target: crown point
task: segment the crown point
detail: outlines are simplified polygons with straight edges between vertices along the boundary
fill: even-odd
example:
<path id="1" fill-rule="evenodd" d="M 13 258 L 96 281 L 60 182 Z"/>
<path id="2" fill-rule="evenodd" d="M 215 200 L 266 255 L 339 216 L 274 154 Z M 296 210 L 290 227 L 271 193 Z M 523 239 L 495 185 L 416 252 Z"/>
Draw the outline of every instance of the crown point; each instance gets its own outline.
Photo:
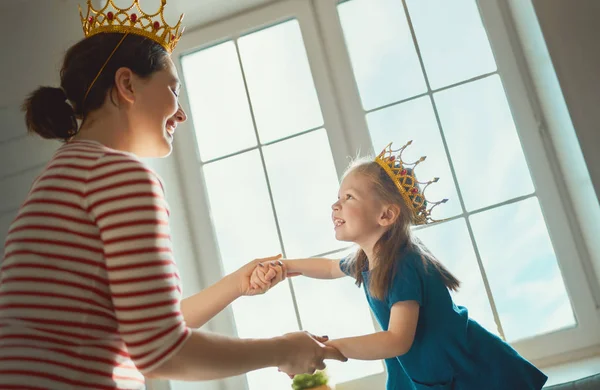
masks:
<path id="1" fill-rule="evenodd" d="M 107 14 L 107 19 L 109 20 L 113 20 L 114 16 L 114 14 L 113 13 L 109 11 Z"/>
<path id="2" fill-rule="evenodd" d="M 435 183 L 439 181 L 439 177 L 435 177 L 432 182 Z"/>
<path id="3" fill-rule="evenodd" d="M 449 199 L 444 199 L 440 202 L 442 203 L 446 203 L 448 200 Z"/>
<path id="4" fill-rule="evenodd" d="M 422 156 L 419 161 L 421 162 L 426 160 L 427 156 Z"/>
<path id="5" fill-rule="evenodd" d="M 134 13 L 130 15 L 130 18 L 131 22 L 135 23 L 137 19 L 137 15 Z"/>
<path id="6" fill-rule="evenodd" d="M 157 21 L 156 20 L 153 24 L 154 29 L 157 30 L 160 28 L 160 23 Z"/>
<path id="7" fill-rule="evenodd" d="M 411 145 L 413 141 L 411 140 L 409 141 L 408 141 L 406 145 Z"/>

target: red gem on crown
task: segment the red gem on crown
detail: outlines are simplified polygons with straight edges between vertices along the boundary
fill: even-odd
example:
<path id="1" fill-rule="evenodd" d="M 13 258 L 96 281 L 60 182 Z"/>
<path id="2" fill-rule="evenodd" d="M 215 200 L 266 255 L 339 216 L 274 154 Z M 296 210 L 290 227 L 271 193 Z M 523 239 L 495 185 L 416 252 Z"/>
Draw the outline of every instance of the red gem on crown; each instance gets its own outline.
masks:
<path id="1" fill-rule="evenodd" d="M 153 24 L 154 29 L 157 30 L 159 29 L 160 25 L 161 24 L 157 21 L 156 20 Z"/>
<path id="2" fill-rule="evenodd" d="M 407 174 L 407 170 L 405 169 L 404 168 L 401 172 L 401 175 L 406 175 Z"/>
<path id="3" fill-rule="evenodd" d="M 108 20 L 113 20 L 114 15 L 113 14 L 112 12 L 108 12 L 107 15 Z"/>
<path id="4" fill-rule="evenodd" d="M 137 19 L 137 16 L 135 13 L 130 15 L 130 19 L 134 24 Z"/>

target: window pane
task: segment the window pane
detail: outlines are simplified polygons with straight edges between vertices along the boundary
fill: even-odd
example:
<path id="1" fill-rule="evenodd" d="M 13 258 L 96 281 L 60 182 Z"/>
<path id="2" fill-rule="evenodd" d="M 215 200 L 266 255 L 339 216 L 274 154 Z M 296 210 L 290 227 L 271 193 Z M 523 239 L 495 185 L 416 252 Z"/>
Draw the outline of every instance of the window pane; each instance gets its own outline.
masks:
<path id="1" fill-rule="evenodd" d="M 240 155 L 204 165 L 204 173 L 213 223 L 225 274 L 231 273 L 254 258 L 274 255 L 281 252 L 264 174 L 258 151 L 254 150 Z M 288 282 L 284 282 L 277 286 L 267 294 L 255 297 L 240 298 L 232 304 L 238 335 L 242 337 L 271 337 L 298 330 L 298 326 Z M 269 388 L 267 383 L 277 383 L 283 388 L 290 388 L 290 379 L 275 370 L 266 369 L 254 372 L 248 375 L 251 390 Z"/>
<path id="2" fill-rule="evenodd" d="M 252 151 L 237 156 L 206 165 L 204 169 L 210 204 L 210 208 L 224 270 L 227 275 L 255 258 L 279 254 L 281 250 L 269 200 L 266 183 L 258 151 Z M 266 337 L 297 329 L 297 324 L 288 286 L 284 283 L 266 295 L 236 301 L 233 306 L 239 337 Z M 240 167 L 243 167 L 244 175 L 239 175 Z M 277 313 L 273 311 L 272 307 L 278 307 Z"/>
<path id="3" fill-rule="evenodd" d="M 213 47 L 190 54 L 182 57 L 182 66 L 184 78 L 201 159 L 205 161 L 244 149 L 256 145 L 256 138 L 249 108 L 238 58 L 234 44 L 230 41 Z"/>
<path id="4" fill-rule="evenodd" d="M 461 218 L 456 220 L 430 226 L 426 228 L 416 230 L 415 233 L 443 265 L 462 283 L 458 292 L 452 292 L 453 299 L 456 304 L 464 306 L 468 308 L 469 317 L 475 320 L 491 332 L 499 334 L 498 328 L 494 320 L 493 313 L 485 289 L 484 283 L 477 262 L 473 247 L 466 225 L 465 220 Z"/>
<path id="5" fill-rule="evenodd" d="M 483 74 L 496 71 L 496 64 L 476 4 L 475 0 L 406 0 L 407 5 L 417 40 L 431 88 L 435 89 L 458 82 Z"/>
<path id="6" fill-rule="evenodd" d="M 352 0 L 341 3 L 338 7 L 338 11 L 348 49 L 364 109 L 367 110 L 426 92 L 426 85 L 402 4 L 399 0 Z"/>
<path id="7" fill-rule="evenodd" d="M 467 209 L 473 210 L 511 199 L 515 197 L 532 193 L 534 188 L 503 88 L 499 76 L 495 75 L 480 80 L 434 94 L 435 102 L 439 111 L 442 127 L 446 138 L 461 190 Z"/>
<path id="8" fill-rule="evenodd" d="M 341 248 L 349 244 L 336 240 L 331 219 L 331 205 L 336 201 L 339 184 L 325 128 L 268 146 L 264 148 L 264 156 L 284 245 L 286 257 L 307 257 Z"/>
<path id="9" fill-rule="evenodd" d="M 476 240 L 484 265 L 507 340 L 513 341 L 534 336 L 575 325 L 575 321 L 569 300 L 537 198 L 533 197 L 526 200 L 504 206 L 472 216 L 471 220 Z"/>
<path id="10" fill-rule="evenodd" d="M 366 298 L 362 288 L 357 288 L 354 279 L 347 277 L 334 280 L 319 280 L 302 277 L 297 277 L 292 279 L 294 286 L 300 314 L 304 329 L 314 334 L 327 335 L 332 339 L 373 333 L 375 329 L 374 324 Z M 350 360 L 346 363 L 327 361 L 327 372 L 333 383 L 340 383 L 382 372 L 383 368 L 381 361 L 366 361 Z M 340 259 L 353 252 L 357 249 L 353 248 L 338 252 L 326 257 Z"/>
<path id="11" fill-rule="evenodd" d="M 323 120 L 300 29 L 297 21 L 293 20 L 240 38 L 238 43 L 251 101 L 261 142 L 265 143 L 306 130 L 323 126 Z"/>
<path id="12" fill-rule="evenodd" d="M 254 150 L 236 156 L 204 165 L 204 176 L 209 199 L 211 215 L 221 254 L 225 273 L 231 273 L 254 258 L 275 255 L 281 252 L 264 174 L 258 150 Z"/>
<path id="13" fill-rule="evenodd" d="M 417 178 L 423 182 L 440 176 L 440 181 L 428 187 L 426 194 L 428 200 L 435 201 L 448 198 L 448 202 L 435 208 L 431 216 L 436 219 L 441 219 L 456 215 L 461 212 L 460 204 L 445 151 L 443 145 L 439 129 L 431 103 L 430 97 L 426 96 L 367 114 L 368 125 L 375 152 L 379 153 L 389 142 L 394 142 L 393 147 L 398 149 L 408 141 L 413 139 L 413 144 L 407 148 L 403 154 L 403 159 L 410 162 L 418 160 L 421 156 L 426 155 L 428 159 L 419 165 L 416 171 Z"/>

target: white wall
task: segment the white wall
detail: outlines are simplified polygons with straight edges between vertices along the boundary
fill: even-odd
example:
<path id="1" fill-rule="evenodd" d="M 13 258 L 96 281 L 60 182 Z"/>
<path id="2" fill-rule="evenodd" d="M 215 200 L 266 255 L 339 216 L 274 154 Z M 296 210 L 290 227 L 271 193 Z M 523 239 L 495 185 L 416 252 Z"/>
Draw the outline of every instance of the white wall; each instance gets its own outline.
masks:
<path id="1" fill-rule="evenodd" d="M 580 0 L 573 2 L 558 0 L 508 0 L 518 38 L 534 87 L 533 96 L 544 115 L 542 128 L 561 166 L 555 165 L 557 174 L 564 175 L 568 196 L 563 198 L 574 210 L 571 223 L 575 225 L 576 238 L 581 256 L 591 261 L 584 265 L 596 297 L 600 297 L 600 242 L 597 238 L 600 234 L 600 209 L 597 204 L 600 191 L 600 156 L 597 151 L 600 146 L 600 112 L 597 107 L 600 102 L 600 50 L 597 43 L 600 38 L 600 25 L 596 22 L 600 11 L 600 2 L 593 0 Z"/>
<path id="2" fill-rule="evenodd" d="M 600 45 L 600 2 L 596 0 L 579 0 L 575 1 L 553 0 L 534 0 L 534 7 L 560 84 L 585 158 L 596 193 L 600 194 L 600 121 Z"/>

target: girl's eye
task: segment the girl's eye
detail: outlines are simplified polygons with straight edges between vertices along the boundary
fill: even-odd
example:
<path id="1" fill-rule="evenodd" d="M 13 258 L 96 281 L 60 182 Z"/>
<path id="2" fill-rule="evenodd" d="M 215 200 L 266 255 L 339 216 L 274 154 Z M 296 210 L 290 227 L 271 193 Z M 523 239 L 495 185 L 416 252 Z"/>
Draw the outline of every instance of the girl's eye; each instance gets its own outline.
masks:
<path id="1" fill-rule="evenodd" d="M 176 90 L 172 90 L 172 92 L 178 99 L 178 94 Z"/>
<path id="2" fill-rule="evenodd" d="M 349 199 L 353 199 L 353 196 L 349 194 L 347 194 L 346 197 L 347 201 Z"/>

